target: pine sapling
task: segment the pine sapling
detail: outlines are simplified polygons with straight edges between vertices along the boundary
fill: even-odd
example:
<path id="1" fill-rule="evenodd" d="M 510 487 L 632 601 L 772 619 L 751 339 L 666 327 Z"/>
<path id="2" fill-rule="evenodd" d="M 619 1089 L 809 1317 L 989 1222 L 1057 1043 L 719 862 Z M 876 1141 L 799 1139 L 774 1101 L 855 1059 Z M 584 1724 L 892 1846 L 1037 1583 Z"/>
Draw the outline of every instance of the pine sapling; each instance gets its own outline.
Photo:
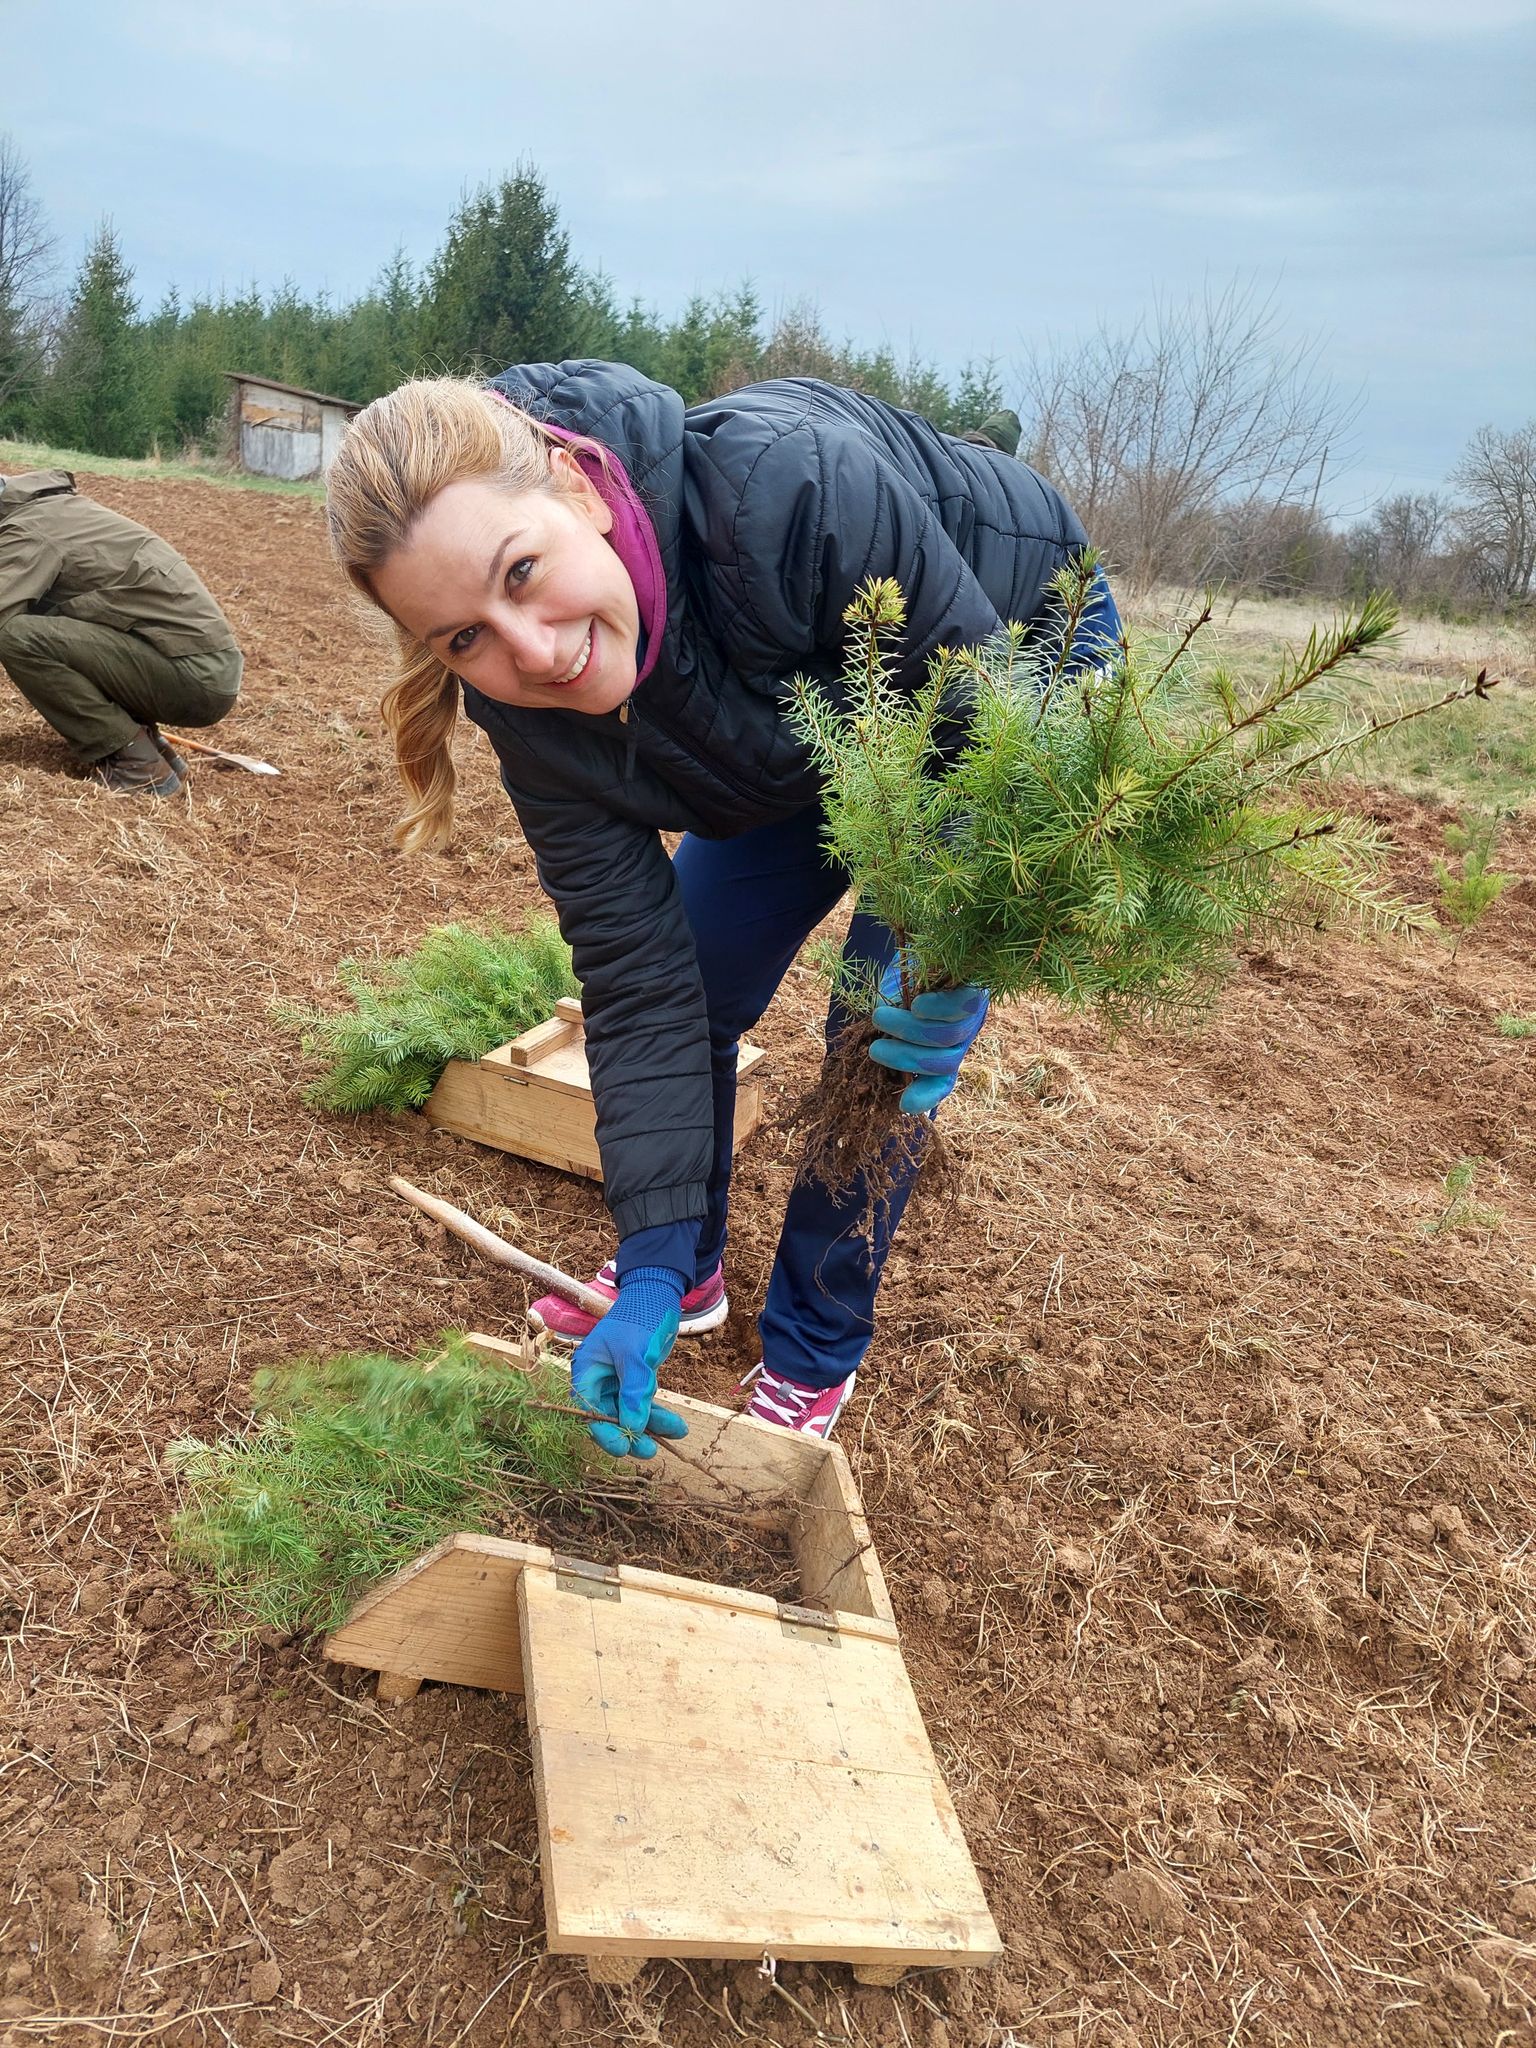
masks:
<path id="1" fill-rule="evenodd" d="M 1297 787 L 1305 773 L 1339 763 L 1381 731 L 1492 687 L 1485 673 L 1429 706 L 1343 723 L 1329 683 L 1391 638 L 1396 613 L 1380 596 L 1286 655 L 1268 687 L 1247 696 L 1197 648 L 1210 604 L 1167 651 L 1121 646 L 1109 662 L 1079 669 L 1072 656 L 1097 564 L 1089 552 L 1056 577 L 1052 628 L 1039 636 L 1013 625 L 981 649 L 939 651 L 917 690 L 903 694 L 892 682 L 905 605 L 893 581 L 871 580 L 848 610 L 849 652 L 836 690 L 797 678 L 792 714 L 822 773 L 828 850 L 847 869 L 862 906 L 896 937 L 902 997 L 978 984 L 1001 1000 L 1028 992 L 1094 1011 L 1113 1025 L 1188 1017 L 1206 1006 L 1234 963 L 1238 945 L 1343 921 L 1365 929 L 1411 932 L 1433 925 L 1428 912 L 1393 898 L 1382 881 L 1387 842 L 1374 822 L 1305 800 Z M 807 1169 L 839 1195 L 863 1183 L 869 1228 L 899 1173 L 927 1155 L 932 1124 L 896 1108 L 902 1081 L 867 1059 L 875 989 L 844 981 L 838 990 L 851 1023 L 835 1043 L 807 1116 Z"/>
<path id="2" fill-rule="evenodd" d="M 359 1590 L 459 1529 L 494 1532 L 516 1506 L 576 1480 L 585 1464 L 585 1420 L 570 1404 L 569 1378 L 556 1366 L 530 1373 L 487 1361 L 456 1333 L 447 1333 L 410 1360 L 367 1353 L 297 1361 L 258 1373 L 254 1390 L 259 1422 L 252 1432 L 207 1443 L 188 1436 L 170 1446 L 169 1458 L 184 1487 L 184 1504 L 173 1524 L 173 1545 L 224 1619 L 237 1628 L 271 1627 L 286 1632 L 336 1626 Z"/>
<path id="3" fill-rule="evenodd" d="M 413 953 L 391 959 L 342 961 L 335 976 L 353 1006 L 337 1012 L 281 1004 L 273 1011 L 278 1022 L 299 1032 L 303 1054 L 325 1064 L 304 1092 L 306 1102 L 345 1114 L 421 1107 L 450 1059 L 474 1060 L 551 1015 L 556 999 L 577 993 L 568 950 L 552 918 L 532 920 L 522 934 L 455 923 L 432 929 Z"/>
<path id="4" fill-rule="evenodd" d="M 1440 912 L 1445 921 L 1457 929 L 1451 952 L 1454 959 L 1464 932 L 1477 924 L 1514 878 L 1512 874 L 1490 868 L 1500 831 L 1500 821 L 1493 817 L 1479 817 L 1465 825 L 1451 824 L 1444 829 L 1445 851 L 1459 860 L 1459 872 L 1444 860 L 1435 860 L 1435 871 L 1440 891 Z"/>
<path id="5" fill-rule="evenodd" d="M 1443 1190 L 1446 1198 L 1444 1206 L 1436 1217 L 1426 1226 L 1427 1234 L 1433 1235 L 1449 1231 L 1499 1228 L 1504 1221 L 1504 1212 L 1477 1200 L 1475 1186 L 1479 1170 L 1487 1163 L 1485 1159 L 1475 1156 L 1457 1160 L 1443 1180 Z"/>

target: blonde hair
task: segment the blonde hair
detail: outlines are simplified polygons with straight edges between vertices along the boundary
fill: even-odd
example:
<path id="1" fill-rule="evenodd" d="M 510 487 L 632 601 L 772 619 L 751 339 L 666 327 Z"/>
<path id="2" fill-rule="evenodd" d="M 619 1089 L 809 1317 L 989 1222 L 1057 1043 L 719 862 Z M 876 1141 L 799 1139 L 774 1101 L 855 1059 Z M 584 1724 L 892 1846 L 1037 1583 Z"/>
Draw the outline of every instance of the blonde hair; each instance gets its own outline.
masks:
<path id="1" fill-rule="evenodd" d="M 550 465 L 551 450 L 565 445 L 604 453 L 584 440 L 559 440 L 523 411 L 469 379 L 427 378 L 411 380 L 367 406 L 353 421 L 327 475 L 327 520 L 334 557 L 357 589 L 382 611 L 372 578 L 393 553 L 406 543 L 417 520 L 440 490 L 457 481 L 485 479 L 510 493 L 571 489 L 563 465 Z M 459 679 L 429 648 L 396 623 L 395 678 L 381 699 L 381 712 L 394 740 L 398 773 L 410 799 L 395 828 L 395 842 L 408 851 L 438 849 L 451 835 L 456 778 L 451 749 L 460 703 Z"/>

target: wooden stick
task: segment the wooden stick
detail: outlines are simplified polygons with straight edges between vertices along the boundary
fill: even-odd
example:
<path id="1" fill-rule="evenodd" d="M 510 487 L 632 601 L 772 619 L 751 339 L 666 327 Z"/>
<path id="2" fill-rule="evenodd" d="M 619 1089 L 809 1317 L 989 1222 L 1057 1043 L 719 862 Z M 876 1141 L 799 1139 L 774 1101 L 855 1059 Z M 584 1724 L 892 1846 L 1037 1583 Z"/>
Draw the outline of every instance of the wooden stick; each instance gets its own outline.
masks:
<path id="1" fill-rule="evenodd" d="M 162 737 L 178 749 L 185 748 L 205 755 L 216 761 L 262 776 L 280 777 L 282 770 L 261 758 L 225 750 L 181 734 L 160 727 Z"/>
<path id="2" fill-rule="evenodd" d="M 595 1318 L 603 1317 L 613 1305 L 611 1298 L 585 1285 L 555 1267 L 520 1250 L 452 1204 L 423 1191 L 396 1174 L 390 1178 L 389 1187 L 422 1212 L 476 1248 L 489 1259 L 553 1289 Z"/>

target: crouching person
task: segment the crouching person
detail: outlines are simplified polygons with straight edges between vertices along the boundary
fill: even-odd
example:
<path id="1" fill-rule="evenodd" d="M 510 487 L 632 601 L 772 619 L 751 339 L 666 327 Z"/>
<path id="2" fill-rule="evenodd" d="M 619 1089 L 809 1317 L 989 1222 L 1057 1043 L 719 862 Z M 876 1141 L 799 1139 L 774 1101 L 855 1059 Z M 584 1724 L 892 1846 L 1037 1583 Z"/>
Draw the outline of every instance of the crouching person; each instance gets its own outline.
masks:
<path id="1" fill-rule="evenodd" d="M 0 663 L 27 701 L 69 744 L 78 765 L 116 794 L 170 797 L 181 791 L 188 764 L 159 733 L 159 723 L 204 727 L 220 721 L 234 705 L 243 661 L 227 619 L 193 569 L 163 539 L 137 523 L 77 494 L 71 474 L 45 470 L 0 479 Z"/>

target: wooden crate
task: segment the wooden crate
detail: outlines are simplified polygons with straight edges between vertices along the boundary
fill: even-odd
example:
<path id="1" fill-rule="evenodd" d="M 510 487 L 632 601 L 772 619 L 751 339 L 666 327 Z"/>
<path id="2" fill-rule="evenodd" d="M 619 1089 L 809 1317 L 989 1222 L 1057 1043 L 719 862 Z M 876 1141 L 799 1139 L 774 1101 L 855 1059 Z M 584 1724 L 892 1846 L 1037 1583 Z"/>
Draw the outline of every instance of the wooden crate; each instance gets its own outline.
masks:
<path id="1" fill-rule="evenodd" d="M 988 1964 L 1002 1951 L 906 1673 L 888 1592 L 843 1450 L 683 1396 L 662 1395 L 689 1423 L 689 1436 L 642 1470 L 702 1501 L 780 1503 L 800 1582 L 797 1603 L 624 1565 L 603 1567 L 537 1546 L 466 1533 L 448 1539 L 361 1600 L 324 1647 L 333 1659 L 379 1671 L 381 1698 L 408 1698 L 426 1678 L 524 1693 L 531 1734 L 549 1949 L 585 1956 L 594 1978 L 621 1983 L 655 1957 L 848 1960 L 865 1982 L 890 1983 L 909 1965 Z M 471 1342 L 515 1365 L 528 1360 L 530 1348 L 476 1335 Z"/>
<path id="2" fill-rule="evenodd" d="M 568 998 L 557 1001 L 555 1015 L 477 1061 L 450 1061 L 423 1109 L 430 1123 L 457 1135 L 600 1181 L 602 1177 L 580 1002 Z M 742 1043 L 738 1057 L 738 1080 L 733 1145 L 739 1147 L 761 1119 L 761 1048 Z"/>

